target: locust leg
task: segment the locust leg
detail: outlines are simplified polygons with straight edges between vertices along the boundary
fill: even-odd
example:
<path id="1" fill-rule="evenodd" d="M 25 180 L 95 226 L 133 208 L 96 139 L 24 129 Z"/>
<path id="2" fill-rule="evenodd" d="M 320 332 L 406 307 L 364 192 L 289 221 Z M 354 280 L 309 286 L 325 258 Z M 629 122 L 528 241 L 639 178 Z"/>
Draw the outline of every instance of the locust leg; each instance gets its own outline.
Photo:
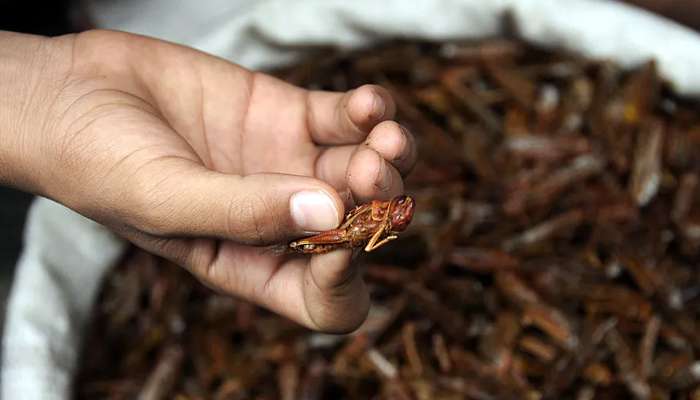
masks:
<path id="1" fill-rule="evenodd" d="M 364 249 L 367 252 L 373 251 L 383 245 L 392 240 L 396 239 L 398 237 L 395 235 L 391 235 L 381 240 L 382 235 L 386 232 L 387 226 L 385 225 L 378 229 L 370 239 Z"/>
<path id="2" fill-rule="evenodd" d="M 399 237 L 395 235 L 391 235 L 378 242 L 374 246 L 370 247 L 368 242 L 366 247 L 365 245 L 365 251 L 369 253 L 370 251 L 375 250 L 381 247 L 395 239 Z"/>
<path id="3" fill-rule="evenodd" d="M 377 200 L 373 200 L 370 204 L 361 205 L 356 207 L 345 216 L 345 221 L 338 229 L 342 230 L 350 227 L 355 221 L 359 217 L 369 212 L 371 215 L 372 220 L 377 221 L 388 220 L 388 213 L 382 216 L 383 206 L 383 202 Z"/>
<path id="4" fill-rule="evenodd" d="M 370 208 L 363 206 L 359 206 L 349 212 L 345 218 L 345 222 L 337 229 L 343 230 L 346 229 L 361 215 L 366 213 L 370 211 Z"/>

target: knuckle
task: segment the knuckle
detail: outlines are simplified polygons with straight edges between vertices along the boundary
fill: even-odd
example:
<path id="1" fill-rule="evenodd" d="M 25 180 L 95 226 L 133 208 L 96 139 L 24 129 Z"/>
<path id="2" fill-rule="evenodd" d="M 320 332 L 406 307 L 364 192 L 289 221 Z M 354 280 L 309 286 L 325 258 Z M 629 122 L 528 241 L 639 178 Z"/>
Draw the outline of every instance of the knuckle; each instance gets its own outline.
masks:
<path id="1" fill-rule="evenodd" d="M 271 204 L 265 197 L 258 194 L 249 193 L 245 195 L 235 197 L 229 200 L 227 222 L 227 234 L 231 237 L 235 238 L 243 242 L 259 244 L 278 236 L 279 230 L 278 225 L 278 221 L 275 221 L 274 214 Z"/>

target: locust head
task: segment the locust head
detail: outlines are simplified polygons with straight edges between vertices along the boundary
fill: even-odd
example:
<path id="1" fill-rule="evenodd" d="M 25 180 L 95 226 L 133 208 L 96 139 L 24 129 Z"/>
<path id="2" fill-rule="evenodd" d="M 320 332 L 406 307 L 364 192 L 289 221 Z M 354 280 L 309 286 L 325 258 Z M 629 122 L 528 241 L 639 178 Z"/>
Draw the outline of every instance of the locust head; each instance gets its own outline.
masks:
<path id="1" fill-rule="evenodd" d="M 410 196 L 400 195 L 391 200 L 389 210 L 391 221 L 391 231 L 397 232 L 404 231 L 411 222 L 413 215 L 415 202 Z"/>

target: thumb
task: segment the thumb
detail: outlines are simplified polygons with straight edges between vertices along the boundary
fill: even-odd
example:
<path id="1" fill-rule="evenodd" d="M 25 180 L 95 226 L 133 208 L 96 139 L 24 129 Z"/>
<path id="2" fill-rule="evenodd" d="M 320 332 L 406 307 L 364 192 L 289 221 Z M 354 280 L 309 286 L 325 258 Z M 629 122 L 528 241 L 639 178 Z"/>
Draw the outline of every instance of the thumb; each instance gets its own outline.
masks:
<path id="1" fill-rule="evenodd" d="M 186 169 L 181 166 L 166 168 L 162 165 L 151 170 L 156 175 L 143 178 L 150 182 L 157 182 L 156 186 L 137 196 L 141 205 L 138 209 L 143 210 L 133 225 L 144 232 L 159 236 L 198 236 L 224 238 L 247 244 L 269 244 L 310 233 L 334 228 L 339 225 L 344 214 L 343 202 L 335 190 L 329 185 L 317 179 L 295 175 L 275 174 L 230 175 L 212 171 L 184 160 L 179 161 L 190 164 Z"/>

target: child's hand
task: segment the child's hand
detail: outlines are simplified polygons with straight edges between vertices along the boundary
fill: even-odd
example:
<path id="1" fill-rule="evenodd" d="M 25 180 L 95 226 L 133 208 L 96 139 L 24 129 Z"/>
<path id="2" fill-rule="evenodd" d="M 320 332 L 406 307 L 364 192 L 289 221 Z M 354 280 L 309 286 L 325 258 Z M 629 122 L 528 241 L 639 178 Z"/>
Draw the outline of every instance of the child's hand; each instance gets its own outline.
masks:
<path id="1" fill-rule="evenodd" d="M 396 108 L 388 93 L 378 86 L 365 86 L 347 93 L 306 91 L 260 73 L 254 73 L 220 59 L 184 47 L 129 34 L 96 31 L 44 41 L 52 58 L 34 75 L 42 92 L 36 104 L 29 104 L 9 126 L 17 126 L 8 158 L 15 171 L 34 171 L 5 176 L 5 180 L 54 199 L 106 225 L 139 246 L 181 264 L 212 288 L 253 301 L 314 329 L 335 332 L 351 331 L 363 321 L 370 306 L 366 289 L 346 250 L 316 256 L 297 258 L 280 257 L 258 246 L 289 241 L 312 232 L 335 228 L 342 220 L 346 207 L 375 198 L 387 199 L 403 191 L 402 176 L 414 165 L 416 151 L 412 135 L 392 121 Z M 27 99 L 36 99 L 37 93 L 26 90 Z"/>

